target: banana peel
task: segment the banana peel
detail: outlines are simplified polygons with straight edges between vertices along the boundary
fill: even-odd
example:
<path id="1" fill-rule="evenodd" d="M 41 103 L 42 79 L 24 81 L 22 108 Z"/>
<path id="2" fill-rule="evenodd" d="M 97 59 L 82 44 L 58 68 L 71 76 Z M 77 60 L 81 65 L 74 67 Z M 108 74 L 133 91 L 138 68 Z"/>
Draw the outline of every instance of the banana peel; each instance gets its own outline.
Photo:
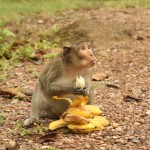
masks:
<path id="1" fill-rule="evenodd" d="M 82 116 L 86 118 L 92 118 L 93 117 L 92 113 L 88 110 L 80 107 L 70 107 L 67 111 L 66 113 L 69 114 L 74 114 Z"/>
<path id="2" fill-rule="evenodd" d="M 102 112 L 99 108 L 98 106 L 90 105 L 85 105 L 83 108 L 90 111 L 94 116 L 97 116 L 101 114 Z"/>
<path id="3" fill-rule="evenodd" d="M 68 114 L 64 117 L 64 121 L 68 123 L 69 125 L 69 123 L 76 124 L 83 124 L 83 125 L 88 123 L 88 119 L 80 115 L 74 114 Z"/>
<path id="4" fill-rule="evenodd" d="M 101 116 L 95 116 L 91 119 L 89 119 L 89 123 L 93 124 L 95 127 L 94 131 L 95 130 L 103 130 L 105 126 L 107 126 L 109 123 L 110 122 L 103 117 Z"/>
<path id="5" fill-rule="evenodd" d="M 91 123 L 89 123 L 85 125 L 73 124 L 68 124 L 68 126 L 67 126 L 72 132 L 77 133 L 87 133 L 91 132 L 95 129 L 95 125 Z"/>
<path id="6" fill-rule="evenodd" d="M 84 96 L 77 96 L 76 100 L 75 98 L 74 101 L 72 103 L 71 107 L 81 107 L 85 106 L 89 99 L 88 96 L 82 97 Z"/>
<path id="7" fill-rule="evenodd" d="M 54 121 L 49 124 L 49 129 L 51 130 L 55 130 L 59 128 L 62 128 L 67 126 L 67 121 L 66 123 L 63 119 L 59 119 L 59 120 Z"/>
<path id="8" fill-rule="evenodd" d="M 66 112 L 63 113 L 59 120 L 51 122 L 49 125 L 49 129 L 51 130 L 55 130 L 59 128 L 67 127 L 69 129 L 73 132 L 82 134 L 83 133 L 89 133 L 96 130 L 103 130 L 105 126 L 107 126 L 109 123 L 110 122 L 106 119 L 104 117 L 100 116 L 102 112 L 99 108 L 99 107 L 92 105 L 86 105 L 89 99 L 88 96 L 82 97 L 84 96 L 77 96 L 77 97 L 73 102 L 71 99 L 67 98 L 60 98 L 56 96 L 53 96 L 53 99 L 56 100 L 67 100 L 70 105 Z"/>

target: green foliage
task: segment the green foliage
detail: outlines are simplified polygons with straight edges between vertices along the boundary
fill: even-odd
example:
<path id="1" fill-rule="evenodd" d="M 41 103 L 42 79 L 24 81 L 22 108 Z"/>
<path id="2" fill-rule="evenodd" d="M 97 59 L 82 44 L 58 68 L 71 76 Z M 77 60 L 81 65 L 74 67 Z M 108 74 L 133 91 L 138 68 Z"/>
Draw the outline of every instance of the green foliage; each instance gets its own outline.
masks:
<path id="1" fill-rule="evenodd" d="M 146 7 L 146 8 L 150 7 L 150 5 L 149 0 L 54 0 L 56 1 L 50 0 L 31 0 L 33 1 L 27 0 L 0 0 L 0 16 L 10 15 L 10 13 L 12 17 L 12 15 L 21 14 L 28 14 L 46 12 L 52 12 L 65 10 L 70 9 L 90 8 L 104 8 L 108 7 L 115 8 L 137 7 Z"/>
<path id="2" fill-rule="evenodd" d="M 40 42 L 38 42 L 34 43 L 34 49 L 37 50 L 48 50 L 48 49 L 57 47 L 57 44 L 55 43 L 53 43 L 45 39 Z"/>
<path id="3" fill-rule="evenodd" d="M 23 59 L 32 57 L 33 53 L 33 48 L 29 45 L 31 44 L 27 44 L 25 45 L 24 45 L 18 48 L 16 54 L 20 60 L 22 57 Z"/>
<path id="4" fill-rule="evenodd" d="M 35 71 L 32 71 L 31 74 L 32 77 L 37 78 L 39 77 L 39 72 Z"/>
<path id="5" fill-rule="evenodd" d="M 42 57 L 45 59 L 51 59 L 56 57 L 58 55 L 54 53 L 49 53 L 47 54 L 46 54 Z"/>
<path id="6" fill-rule="evenodd" d="M 4 123 L 7 115 L 6 113 L 0 113 L 0 125 Z"/>

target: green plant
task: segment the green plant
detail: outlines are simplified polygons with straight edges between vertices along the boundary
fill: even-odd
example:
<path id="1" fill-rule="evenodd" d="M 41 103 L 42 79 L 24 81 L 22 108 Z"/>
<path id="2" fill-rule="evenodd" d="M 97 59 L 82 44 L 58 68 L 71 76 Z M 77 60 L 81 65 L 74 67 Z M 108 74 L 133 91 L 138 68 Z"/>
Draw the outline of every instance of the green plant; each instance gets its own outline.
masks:
<path id="1" fill-rule="evenodd" d="M 42 58 L 47 59 L 51 59 L 56 57 L 58 55 L 54 53 L 48 53 L 42 56 L 44 57 Z"/>
<path id="2" fill-rule="evenodd" d="M 32 48 L 30 44 L 25 44 L 27 45 L 24 45 L 18 48 L 16 52 L 16 54 L 19 59 L 24 58 L 22 59 L 27 59 L 31 57 L 32 57 L 33 53 L 34 53 L 34 49 Z"/>

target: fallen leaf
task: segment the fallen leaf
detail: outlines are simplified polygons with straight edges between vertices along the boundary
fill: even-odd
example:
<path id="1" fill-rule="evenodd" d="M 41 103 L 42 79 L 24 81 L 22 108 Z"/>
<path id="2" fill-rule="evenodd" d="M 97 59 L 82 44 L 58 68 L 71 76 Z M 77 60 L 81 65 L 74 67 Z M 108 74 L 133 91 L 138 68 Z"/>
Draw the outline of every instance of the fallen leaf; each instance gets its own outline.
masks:
<path id="1" fill-rule="evenodd" d="M 123 99 L 125 102 L 129 102 L 133 101 L 140 102 L 143 100 L 139 98 L 137 98 L 129 95 L 125 95 L 124 94 Z"/>
<path id="2" fill-rule="evenodd" d="M 2 90 L 4 89 L 0 89 L 0 95 L 7 96 L 9 96 L 11 98 L 15 96 L 17 96 L 19 98 L 23 98 L 26 96 L 24 94 L 20 92 L 18 88 L 10 88 L 6 89 Z"/>
<path id="3" fill-rule="evenodd" d="M 51 132 L 49 133 L 44 135 L 39 138 L 38 141 L 39 143 L 50 142 L 50 141 L 55 142 L 57 139 L 57 132 Z"/>
<path id="4" fill-rule="evenodd" d="M 110 84 L 106 84 L 106 86 L 110 88 L 119 89 L 120 87 L 118 85 Z"/>
<path id="5" fill-rule="evenodd" d="M 108 78 L 108 77 L 109 76 L 104 73 L 95 73 L 97 74 L 93 74 L 92 79 L 92 80 L 96 81 L 100 81 L 105 79 Z"/>

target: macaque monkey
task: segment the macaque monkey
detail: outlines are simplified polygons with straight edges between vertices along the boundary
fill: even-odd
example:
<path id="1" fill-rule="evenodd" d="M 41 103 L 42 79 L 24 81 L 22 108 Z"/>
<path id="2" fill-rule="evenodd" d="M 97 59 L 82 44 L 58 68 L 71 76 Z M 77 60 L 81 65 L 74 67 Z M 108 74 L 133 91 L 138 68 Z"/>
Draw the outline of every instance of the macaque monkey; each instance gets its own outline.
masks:
<path id="1" fill-rule="evenodd" d="M 53 96 L 63 97 L 70 98 L 72 101 L 78 95 L 88 95 L 89 97 L 89 104 L 91 104 L 94 98 L 93 99 L 92 80 L 92 69 L 94 65 L 96 62 L 96 58 L 93 52 L 91 43 L 89 42 L 82 42 L 82 43 L 76 46 L 66 47 L 63 48 L 63 52 L 59 54 L 56 58 L 53 59 L 41 75 L 34 91 L 31 102 L 31 109 L 30 116 L 29 118 L 25 120 L 24 125 L 25 127 L 30 126 L 33 122 L 35 120 L 39 120 L 40 117 L 42 113 L 46 113 L 51 119 L 55 119 L 60 117 L 67 109 L 69 107 L 69 103 L 65 100 L 61 101 L 53 100 Z M 85 80 L 85 86 L 84 88 L 76 87 L 75 84 L 77 75 L 78 76 L 82 76 Z"/>

